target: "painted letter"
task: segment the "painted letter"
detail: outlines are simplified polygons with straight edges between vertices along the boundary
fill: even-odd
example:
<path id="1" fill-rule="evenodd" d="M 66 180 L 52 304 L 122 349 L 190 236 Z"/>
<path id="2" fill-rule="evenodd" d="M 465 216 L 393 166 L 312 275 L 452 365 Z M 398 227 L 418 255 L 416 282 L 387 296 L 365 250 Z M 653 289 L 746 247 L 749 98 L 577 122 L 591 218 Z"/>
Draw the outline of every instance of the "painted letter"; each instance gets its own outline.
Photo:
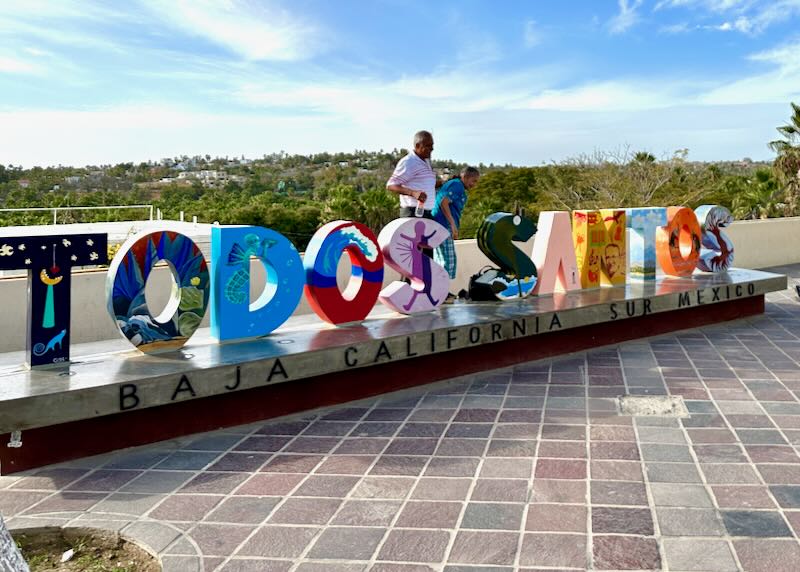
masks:
<path id="1" fill-rule="evenodd" d="M 701 229 L 696 216 L 692 210 L 686 207 L 668 207 L 667 211 L 668 223 L 657 230 L 657 238 L 656 242 L 657 256 L 662 269 L 666 275 L 687 277 L 691 275 L 696 267 L 700 255 L 701 239 Z"/>
<path id="2" fill-rule="evenodd" d="M 210 287 L 207 263 L 202 253 L 193 241 L 184 235 L 169 230 L 136 234 L 124 243 L 110 265 L 106 281 L 107 309 L 125 337 L 142 352 L 148 353 L 179 348 L 184 345 L 198 327 L 205 314 L 208 303 Z M 145 286 L 154 266 L 160 261 L 168 262 L 174 281 L 169 301 L 160 316 L 153 316 L 145 300 Z"/>
<path id="3" fill-rule="evenodd" d="M 434 248 L 440 245 L 450 233 L 443 226 L 434 221 L 421 218 L 400 218 L 392 221 L 381 230 L 378 240 L 387 264 L 403 276 L 411 280 L 411 285 L 398 281 L 393 282 L 380 292 L 380 299 L 383 304 L 400 313 L 411 314 L 432 310 L 443 303 L 449 291 L 449 276 L 444 268 L 423 253 L 420 247 Z"/>
<path id="4" fill-rule="evenodd" d="M 622 209 L 602 209 L 599 214 L 603 219 L 606 232 L 606 241 L 601 259 L 601 286 L 624 286 L 626 282 L 627 268 L 627 252 L 626 211 Z"/>
<path id="5" fill-rule="evenodd" d="M 291 315 L 299 303 L 304 284 L 304 275 L 301 258 L 294 245 L 283 235 L 273 230 L 254 226 L 212 226 L 211 247 L 213 277 L 211 296 L 211 334 L 221 341 L 266 335 L 282 325 Z M 250 301 L 250 272 L 251 258 L 255 258 L 264 266 L 266 273 L 266 284 L 262 293 L 254 302 Z"/>
<path id="6" fill-rule="evenodd" d="M 702 246 L 697 268 L 705 272 L 721 272 L 726 271 L 732 266 L 734 259 L 734 245 L 722 228 L 726 227 L 734 221 L 730 212 L 725 207 L 713 205 L 703 205 L 695 209 L 695 214 L 700 224 L 702 231 Z"/>
<path id="7" fill-rule="evenodd" d="M 373 308 L 383 281 L 383 258 L 374 235 L 370 229 L 361 223 L 349 221 L 334 221 L 324 225 L 314 234 L 305 253 L 304 264 L 306 280 L 305 295 L 310 305 L 320 318 L 330 323 L 339 324 L 363 320 Z M 352 265 L 351 277 L 344 292 L 340 292 L 337 283 L 337 269 L 340 257 L 346 250 Z"/>
<path id="8" fill-rule="evenodd" d="M 547 211 L 540 213 L 538 231 L 535 238 L 532 258 L 539 274 L 538 282 L 533 293 L 541 295 L 553 293 L 557 288 L 563 291 L 579 290 L 581 288 L 572 237 L 572 231 L 570 221 L 570 213 L 563 211 Z"/>
<path id="9" fill-rule="evenodd" d="M 577 264 L 582 288 L 595 288 L 600 286 L 601 262 L 601 255 L 606 244 L 606 232 L 604 222 L 598 211 L 580 210 L 574 210 L 572 214 L 573 222 L 572 232 Z"/>
<path id="10" fill-rule="evenodd" d="M 583 288 L 624 285 L 626 280 L 626 218 L 624 210 L 604 209 L 599 211 L 581 210 L 573 211 L 573 238 L 575 245 L 576 258 Z"/>
<path id="11" fill-rule="evenodd" d="M 87 234 L 11 237 L 0 238 L 0 270 L 27 270 L 28 286 L 28 298 L 26 352 L 26 364 L 31 367 L 69 362 L 70 329 L 71 269 L 75 266 L 87 266 L 107 263 L 107 234 L 98 234 Z"/>
<path id="12" fill-rule="evenodd" d="M 512 241 L 528 241 L 536 232 L 536 224 L 524 215 L 500 212 L 489 215 L 478 229 L 478 245 L 482 252 L 493 262 L 499 266 L 500 272 L 496 274 L 492 282 L 492 290 L 499 300 L 524 298 L 532 292 L 537 282 L 537 270 L 532 260 L 515 245 Z"/>
<path id="13" fill-rule="evenodd" d="M 629 245 L 630 264 L 628 273 L 632 278 L 648 280 L 654 280 L 656 276 L 656 229 L 667 224 L 667 209 L 659 207 L 639 208 L 627 209 L 627 223 L 630 230 Z"/>

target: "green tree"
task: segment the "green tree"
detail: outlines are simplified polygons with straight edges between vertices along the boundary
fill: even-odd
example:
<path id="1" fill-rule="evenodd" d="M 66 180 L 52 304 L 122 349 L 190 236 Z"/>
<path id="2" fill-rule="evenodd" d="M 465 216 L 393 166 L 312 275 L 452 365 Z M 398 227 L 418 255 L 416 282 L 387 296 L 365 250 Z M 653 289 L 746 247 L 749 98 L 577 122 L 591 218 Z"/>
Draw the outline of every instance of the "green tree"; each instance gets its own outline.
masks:
<path id="1" fill-rule="evenodd" d="M 784 206 L 780 201 L 782 190 L 773 173 L 765 168 L 756 172 L 754 177 L 733 177 L 726 181 L 726 186 L 729 193 L 734 197 L 732 201 L 732 214 L 739 219 L 764 219 L 779 216 Z"/>
<path id="2" fill-rule="evenodd" d="M 656 157 L 650 153 L 645 151 L 639 151 L 634 154 L 634 161 L 641 163 L 656 163 Z"/>
<path id="3" fill-rule="evenodd" d="M 340 220 L 352 220 L 359 221 L 363 220 L 364 209 L 359 195 L 353 187 L 348 185 L 339 185 L 329 191 L 325 202 L 322 209 L 322 216 L 325 221 Z"/>
<path id="4" fill-rule="evenodd" d="M 398 212 L 397 199 L 385 189 L 373 189 L 362 193 L 361 200 L 363 207 L 363 218 L 360 220 L 375 233 L 379 233 L 380 229 L 396 217 Z"/>
<path id="5" fill-rule="evenodd" d="M 776 128 L 783 138 L 769 142 L 770 149 L 777 153 L 774 166 L 784 187 L 786 195 L 786 215 L 797 215 L 800 204 L 800 105 L 791 102 L 792 114 L 788 123 Z"/>

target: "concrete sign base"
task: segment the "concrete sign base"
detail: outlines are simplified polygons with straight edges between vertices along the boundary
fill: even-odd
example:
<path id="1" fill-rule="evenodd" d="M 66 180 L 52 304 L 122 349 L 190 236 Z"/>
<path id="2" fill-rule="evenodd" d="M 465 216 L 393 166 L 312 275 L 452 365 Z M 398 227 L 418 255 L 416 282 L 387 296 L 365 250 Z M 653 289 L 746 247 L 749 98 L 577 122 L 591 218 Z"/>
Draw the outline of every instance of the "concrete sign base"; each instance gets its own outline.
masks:
<path id="1" fill-rule="evenodd" d="M 555 355 L 762 313 L 765 293 L 786 288 L 786 276 L 757 271 L 734 269 L 722 274 L 698 274 L 683 278 L 661 277 L 652 281 L 503 302 L 456 304 L 426 313 L 406 317 L 383 310 L 374 312 L 362 323 L 335 327 L 307 318 L 292 319 L 268 337 L 221 345 L 206 335 L 197 335 L 182 349 L 160 354 L 138 355 L 132 351 L 77 357 L 64 368 L 30 371 L 18 367 L 0 371 L 0 442 L 15 446 L 0 446 L 0 470 L 4 474 L 65 460 L 340 403 L 425 383 Z M 72 353 L 80 355 L 80 345 Z"/>

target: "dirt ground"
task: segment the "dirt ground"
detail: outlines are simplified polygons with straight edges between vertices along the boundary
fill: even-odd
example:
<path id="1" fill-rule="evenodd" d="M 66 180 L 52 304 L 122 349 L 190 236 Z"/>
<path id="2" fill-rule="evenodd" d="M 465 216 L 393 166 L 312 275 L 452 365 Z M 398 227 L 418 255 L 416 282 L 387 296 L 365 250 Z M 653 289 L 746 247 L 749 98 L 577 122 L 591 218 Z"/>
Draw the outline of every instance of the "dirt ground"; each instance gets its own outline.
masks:
<path id="1" fill-rule="evenodd" d="M 161 572 L 157 558 L 135 544 L 122 538 L 116 533 L 94 529 L 76 529 L 44 528 L 31 530 L 15 531 L 13 536 L 30 567 L 31 572 Z M 67 562 L 61 563 L 62 555 L 71 548 L 75 553 Z"/>

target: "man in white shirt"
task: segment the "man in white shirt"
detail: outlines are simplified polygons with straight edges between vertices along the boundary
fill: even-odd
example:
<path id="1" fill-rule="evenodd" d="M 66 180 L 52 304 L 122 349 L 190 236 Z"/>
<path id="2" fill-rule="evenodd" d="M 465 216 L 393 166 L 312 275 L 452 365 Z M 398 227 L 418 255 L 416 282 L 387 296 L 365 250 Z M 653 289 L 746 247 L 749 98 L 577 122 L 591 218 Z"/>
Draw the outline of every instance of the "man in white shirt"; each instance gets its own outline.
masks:
<path id="1" fill-rule="evenodd" d="M 435 204 L 435 194 L 436 176 L 431 166 L 430 159 L 434 144 L 432 133 L 425 131 L 419 131 L 414 136 L 414 150 L 402 158 L 398 163 L 392 175 L 387 182 L 387 190 L 399 194 L 400 206 L 400 217 L 415 217 L 415 210 L 419 201 L 424 204 L 424 217 L 431 218 L 431 212 Z"/>

